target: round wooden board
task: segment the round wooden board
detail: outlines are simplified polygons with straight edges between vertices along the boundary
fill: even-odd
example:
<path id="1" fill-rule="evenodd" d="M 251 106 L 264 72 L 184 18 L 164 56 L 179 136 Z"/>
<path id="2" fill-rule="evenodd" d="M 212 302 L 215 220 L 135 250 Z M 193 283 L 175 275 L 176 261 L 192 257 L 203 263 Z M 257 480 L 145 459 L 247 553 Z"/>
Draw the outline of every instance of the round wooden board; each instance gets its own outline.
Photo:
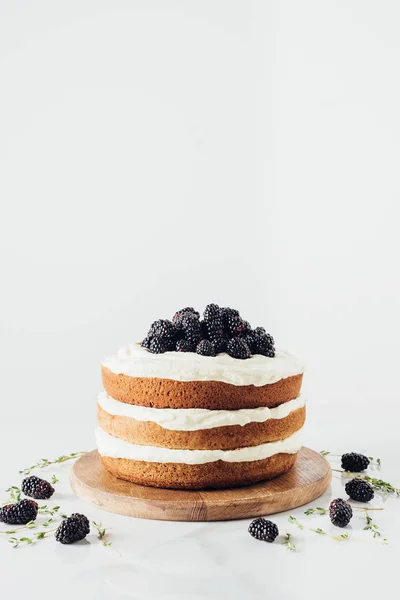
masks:
<path id="1" fill-rule="evenodd" d="M 245 487 L 220 490 L 189 491 L 154 488 L 137 485 L 115 478 L 104 469 L 95 450 L 84 455 L 74 463 L 71 475 L 71 485 L 74 492 L 81 498 L 106 511 L 139 518 L 176 521 L 210 521 L 246 518 L 276 513 L 294 508 L 312 501 L 322 495 L 331 481 L 331 470 L 327 461 L 318 452 L 302 447 L 295 465 L 289 473 L 268 481 Z"/>

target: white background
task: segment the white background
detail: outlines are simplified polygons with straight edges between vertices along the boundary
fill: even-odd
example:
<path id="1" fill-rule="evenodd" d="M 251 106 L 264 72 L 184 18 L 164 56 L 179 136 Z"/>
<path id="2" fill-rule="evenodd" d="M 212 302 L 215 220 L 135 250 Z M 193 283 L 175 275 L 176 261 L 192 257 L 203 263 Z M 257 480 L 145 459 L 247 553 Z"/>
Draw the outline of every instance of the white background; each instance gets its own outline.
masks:
<path id="1" fill-rule="evenodd" d="M 398 454 L 400 327 L 399 315 L 400 85 L 399 4 L 394 1 L 172 1 L 0 1 L 0 257 L 1 264 L 0 359 L 2 392 L 0 451 L 8 479 L 0 482 L 6 488 L 17 469 L 43 456 L 92 447 L 100 361 L 123 344 L 142 337 L 152 320 L 170 317 L 179 307 L 217 302 L 237 307 L 253 325 L 265 325 L 279 344 L 306 359 L 309 406 L 306 443 L 340 452 L 360 449 L 386 459 L 385 478 L 395 467 Z M 209 544 L 220 544 L 222 558 L 230 555 L 221 533 L 231 526 L 240 553 L 243 523 L 209 527 L 129 521 L 137 549 L 148 543 L 148 535 L 179 537 L 178 531 L 200 531 Z M 40 548 L 21 550 L 31 572 L 31 589 L 43 592 L 33 556 L 48 556 Z M 100 573 L 94 549 L 88 560 L 87 597 L 100 597 L 91 586 Z M 59 561 L 48 568 L 69 576 L 74 569 L 58 548 Z M 14 565 L 0 586 L 15 584 L 21 564 L 13 554 Z M 353 561 L 365 551 L 340 548 L 335 559 Z M 389 565 L 387 549 L 374 548 L 376 565 Z M 320 538 L 304 564 L 322 561 Z M 280 588 L 276 579 L 275 598 L 295 597 L 294 588 Z M 249 546 L 261 571 L 266 548 Z M 102 518 L 126 531 L 126 519 L 103 514 Z M 222 579 L 238 568 L 227 558 Z M 187 563 L 202 570 L 203 555 Z M 11 551 L 2 538 L 0 550 L 8 558 Z M 65 469 L 65 499 L 71 501 Z M 287 556 L 277 552 L 280 564 L 287 565 Z M 268 546 L 267 561 L 276 555 Z"/>

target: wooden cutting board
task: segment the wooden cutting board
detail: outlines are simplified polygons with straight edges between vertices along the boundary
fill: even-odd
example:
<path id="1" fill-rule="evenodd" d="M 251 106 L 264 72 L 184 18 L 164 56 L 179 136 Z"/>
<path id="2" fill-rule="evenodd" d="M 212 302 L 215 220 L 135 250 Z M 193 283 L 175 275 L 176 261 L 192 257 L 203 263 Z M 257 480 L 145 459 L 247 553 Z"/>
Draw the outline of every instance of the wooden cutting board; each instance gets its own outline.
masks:
<path id="1" fill-rule="evenodd" d="M 298 507 L 314 500 L 324 493 L 331 480 L 331 470 L 327 461 L 318 452 L 302 447 L 295 465 L 289 473 L 268 481 L 246 487 L 221 490 L 189 491 L 154 488 L 142 486 L 120 480 L 112 476 L 103 468 L 96 450 L 87 453 L 77 460 L 73 467 L 71 475 L 71 485 L 74 492 L 81 498 L 106 511 L 139 518 L 176 521 L 210 521 L 246 518 L 276 513 Z"/>

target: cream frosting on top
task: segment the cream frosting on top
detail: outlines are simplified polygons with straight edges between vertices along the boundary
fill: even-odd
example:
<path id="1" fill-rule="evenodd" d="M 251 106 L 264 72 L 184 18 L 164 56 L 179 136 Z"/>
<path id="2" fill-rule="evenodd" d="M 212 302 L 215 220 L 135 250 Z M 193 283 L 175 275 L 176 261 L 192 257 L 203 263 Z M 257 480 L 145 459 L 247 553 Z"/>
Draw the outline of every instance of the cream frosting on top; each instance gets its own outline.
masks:
<path id="1" fill-rule="evenodd" d="M 235 450 L 181 450 L 162 447 L 136 445 L 110 435 L 98 427 L 95 432 L 98 450 L 100 455 L 112 458 L 118 458 L 150 462 L 167 463 L 202 464 L 220 460 L 228 462 L 245 462 L 265 459 L 279 453 L 286 453 L 293 454 L 299 451 L 301 447 L 302 428 L 289 437 L 280 441 L 265 443 L 257 446 L 240 448 Z"/>
<path id="2" fill-rule="evenodd" d="M 250 409 L 228 410 L 188 409 L 160 409 L 128 404 L 113 399 L 105 392 L 101 392 L 98 397 L 98 403 L 103 410 L 111 415 L 132 418 L 137 420 L 155 423 L 165 429 L 179 431 L 193 431 L 225 426 L 244 425 L 253 422 L 264 422 L 270 419 L 281 419 L 286 417 L 292 412 L 305 406 L 305 398 L 302 396 L 273 408 L 263 407 Z"/>
<path id="3" fill-rule="evenodd" d="M 219 381 L 238 386 L 252 385 L 259 386 L 270 384 L 285 378 L 303 373 L 304 369 L 304 364 L 292 355 L 282 350 L 277 350 L 274 358 L 272 358 L 257 354 L 246 360 L 235 359 L 225 353 L 219 354 L 215 357 L 203 356 L 195 353 L 171 352 L 160 354 L 152 354 L 138 343 L 133 343 L 120 349 L 116 354 L 104 360 L 103 365 L 115 374 L 122 374 L 133 377 L 150 377 L 183 381 Z"/>

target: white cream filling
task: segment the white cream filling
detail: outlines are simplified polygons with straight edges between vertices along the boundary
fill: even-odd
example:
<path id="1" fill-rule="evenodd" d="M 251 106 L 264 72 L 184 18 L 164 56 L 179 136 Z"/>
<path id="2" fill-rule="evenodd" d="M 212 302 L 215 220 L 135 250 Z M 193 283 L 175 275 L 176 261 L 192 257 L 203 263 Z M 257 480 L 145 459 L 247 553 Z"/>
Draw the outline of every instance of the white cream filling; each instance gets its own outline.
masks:
<path id="1" fill-rule="evenodd" d="M 163 354 L 152 354 L 138 343 L 134 343 L 120 349 L 117 354 L 106 359 L 102 364 L 116 374 L 122 374 L 133 377 L 151 377 L 169 379 L 180 381 L 219 381 L 238 386 L 250 385 L 261 386 L 272 383 L 288 377 L 303 373 L 304 369 L 303 363 L 288 353 L 278 350 L 274 359 L 257 354 L 246 360 L 235 359 L 224 353 L 219 354 L 215 357 L 202 356 L 195 353 L 167 352 Z"/>
<path id="2" fill-rule="evenodd" d="M 220 460 L 227 462 L 242 462 L 262 460 L 279 453 L 286 453 L 293 454 L 299 451 L 301 447 L 302 428 L 284 440 L 262 444 L 257 446 L 240 448 L 235 450 L 184 450 L 132 444 L 126 441 L 113 437 L 100 428 L 96 428 L 95 433 L 99 454 L 106 457 L 161 463 L 203 464 Z"/>
<path id="3" fill-rule="evenodd" d="M 127 404 L 113 399 L 105 392 L 101 392 L 98 397 L 98 404 L 104 411 L 111 415 L 131 418 L 142 421 L 155 423 L 168 430 L 181 431 L 193 431 L 218 427 L 239 425 L 243 426 L 252 422 L 264 422 L 270 419 L 282 419 L 286 417 L 292 412 L 305 406 L 305 398 L 302 396 L 273 408 L 262 407 L 251 409 L 226 410 L 190 409 L 161 409 Z"/>

